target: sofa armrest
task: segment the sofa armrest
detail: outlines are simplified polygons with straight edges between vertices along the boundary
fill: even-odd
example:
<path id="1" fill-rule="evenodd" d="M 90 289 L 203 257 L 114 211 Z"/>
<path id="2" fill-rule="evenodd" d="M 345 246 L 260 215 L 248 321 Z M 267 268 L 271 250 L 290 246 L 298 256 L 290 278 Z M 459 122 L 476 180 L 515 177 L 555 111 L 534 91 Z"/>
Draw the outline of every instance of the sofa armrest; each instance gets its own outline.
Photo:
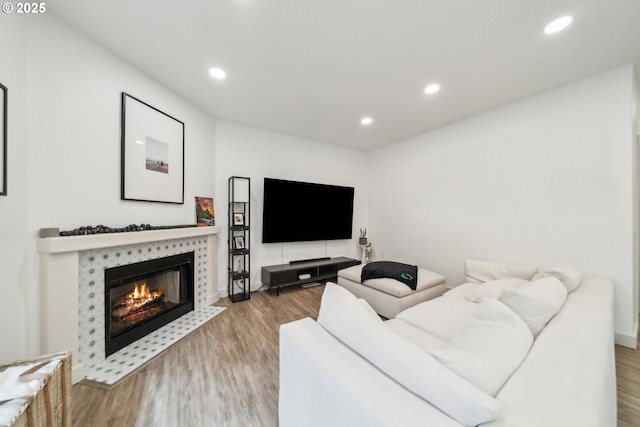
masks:
<path id="1" fill-rule="evenodd" d="M 280 326 L 280 370 L 279 415 L 280 427 L 317 426 L 352 426 L 356 425 L 379 426 L 399 425 L 406 426 L 457 426 L 461 425 L 421 398 L 406 389 L 350 349 L 310 318 L 306 318 Z"/>

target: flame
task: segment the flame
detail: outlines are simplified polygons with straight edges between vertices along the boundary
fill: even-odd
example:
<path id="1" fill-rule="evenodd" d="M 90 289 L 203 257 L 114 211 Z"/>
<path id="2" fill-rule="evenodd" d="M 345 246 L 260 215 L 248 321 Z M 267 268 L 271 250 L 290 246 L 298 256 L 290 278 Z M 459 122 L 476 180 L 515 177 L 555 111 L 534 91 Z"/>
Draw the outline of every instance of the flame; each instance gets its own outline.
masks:
<path id="1" fill-rule="evenodd" d="M 138 308 L 150 301 L 162 296 L 163 292 L 161 288 L 156 289 L 151 291 L 145 282 L 140 284 L 136 283 L 132 292 L 126 295 L 124 299 L 127 307 Z"/>
<path id="2" fill-rule="evenodd" d="M 132 295 L 134 299 L 149 299 L 152 295 L 148 288 L 146 283 L 142 283 L 139 288 L 138 284 L 135 284 L 134 290 Z"/>
<path id="3" fill-rule="evenodd" d="M 128 293 L 122 296 L 116 304 L 112 306 L 112 317 L 121 319 L 119 321 L 131 321 L 136 322 L 147 318 L 154 313 L 162 309 L 160 304 L 166 303 L 166 297 L 162 286 L 155 287 L 150 289 L 146 282 L 141 283 L 133 283 L 133 289 Z"/>

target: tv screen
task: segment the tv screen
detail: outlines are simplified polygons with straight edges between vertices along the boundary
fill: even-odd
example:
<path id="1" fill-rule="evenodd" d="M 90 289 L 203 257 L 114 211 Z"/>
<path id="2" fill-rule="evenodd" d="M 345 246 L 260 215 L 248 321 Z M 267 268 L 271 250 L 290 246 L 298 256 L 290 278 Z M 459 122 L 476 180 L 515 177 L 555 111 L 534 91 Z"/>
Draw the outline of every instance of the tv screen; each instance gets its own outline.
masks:
<path id="1" fill-rule="evenodd" d="M 325 240 L 352 239 L 352 232 L 354 188 L 339 186 L 264 178 L 263 218 L 262 243 L 268 243 Z"/>

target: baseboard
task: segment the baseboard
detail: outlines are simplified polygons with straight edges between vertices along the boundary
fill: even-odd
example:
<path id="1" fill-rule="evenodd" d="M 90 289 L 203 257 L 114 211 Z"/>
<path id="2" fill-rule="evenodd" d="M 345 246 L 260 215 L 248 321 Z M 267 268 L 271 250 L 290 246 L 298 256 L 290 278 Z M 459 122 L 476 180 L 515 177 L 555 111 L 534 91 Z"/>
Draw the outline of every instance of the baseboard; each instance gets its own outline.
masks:
<path id="1" fill-rule="evenodd" d="M 222 297 L 226 297 L 226 295 L 221 295 L 221 291 L 219 291 L 211 295 L 207 296 L 207 305 L 212 305 L 219 301 Z M 225 293 L 226 294 L 226 290 Z"/>
<path id="2" fill-rule="evenodd" d="M 227 289 L 223 289 L 225 290 L 218 290 L 217 294 L 218 298 L 219 299 L 228 297 L 228 293 Z M 256 289 L 251 289 L 250 291 L 251 293 L 259 291 L 264 291 L 269 289 L 264 287 L 264 285 L 260 284 L 260 286 Z M 214 303 L 210 303 L 210 305 L 212 304 Z"/>
<path id="3" fill-rule="evenodd" d="M 73 361 L 72 372 L 72 384 L 75 384 L 83 380 L 85 376 L 83 364 L 77 361 Z"/>
<path id="4" fill-rule="evenodd" d="M 638 324 L 636 321 L 634 328 L 633 334 L 626 334 L 615 332 L 614 336 L 615 345 L 616 344 L 633 349 L 637 349 Z"/>

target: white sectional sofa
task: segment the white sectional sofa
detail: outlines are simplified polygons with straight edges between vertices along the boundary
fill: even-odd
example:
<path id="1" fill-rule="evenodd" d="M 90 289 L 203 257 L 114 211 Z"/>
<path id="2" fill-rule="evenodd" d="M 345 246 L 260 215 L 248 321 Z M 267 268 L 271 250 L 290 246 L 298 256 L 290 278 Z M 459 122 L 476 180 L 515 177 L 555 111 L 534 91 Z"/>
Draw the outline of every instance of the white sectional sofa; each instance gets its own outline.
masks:
<path id="1" fill-rule="evenodd" d="M 337 285 L 327 283 L 317 323 L 308 317 L 280 327 L 280 386 L 279 415 L 281 427 L 344 426 L 452 426 L 469 425 L 523 427 L 561 426 L 566 427 L 615 427 L 617 418 L 613 326 L 613 284 L 608 280 L 596 277 L 582 278 L 566 270 L 554 269 L 532 276 L 529 272 L 470 262 L 467 266 L 468 279 L 475 281 L 454 288 L 442 296 L 407 309 L 391 320 L 383 322 L 365 302 Z M 556 276 L 565 287 L 558 288 Z"/>

